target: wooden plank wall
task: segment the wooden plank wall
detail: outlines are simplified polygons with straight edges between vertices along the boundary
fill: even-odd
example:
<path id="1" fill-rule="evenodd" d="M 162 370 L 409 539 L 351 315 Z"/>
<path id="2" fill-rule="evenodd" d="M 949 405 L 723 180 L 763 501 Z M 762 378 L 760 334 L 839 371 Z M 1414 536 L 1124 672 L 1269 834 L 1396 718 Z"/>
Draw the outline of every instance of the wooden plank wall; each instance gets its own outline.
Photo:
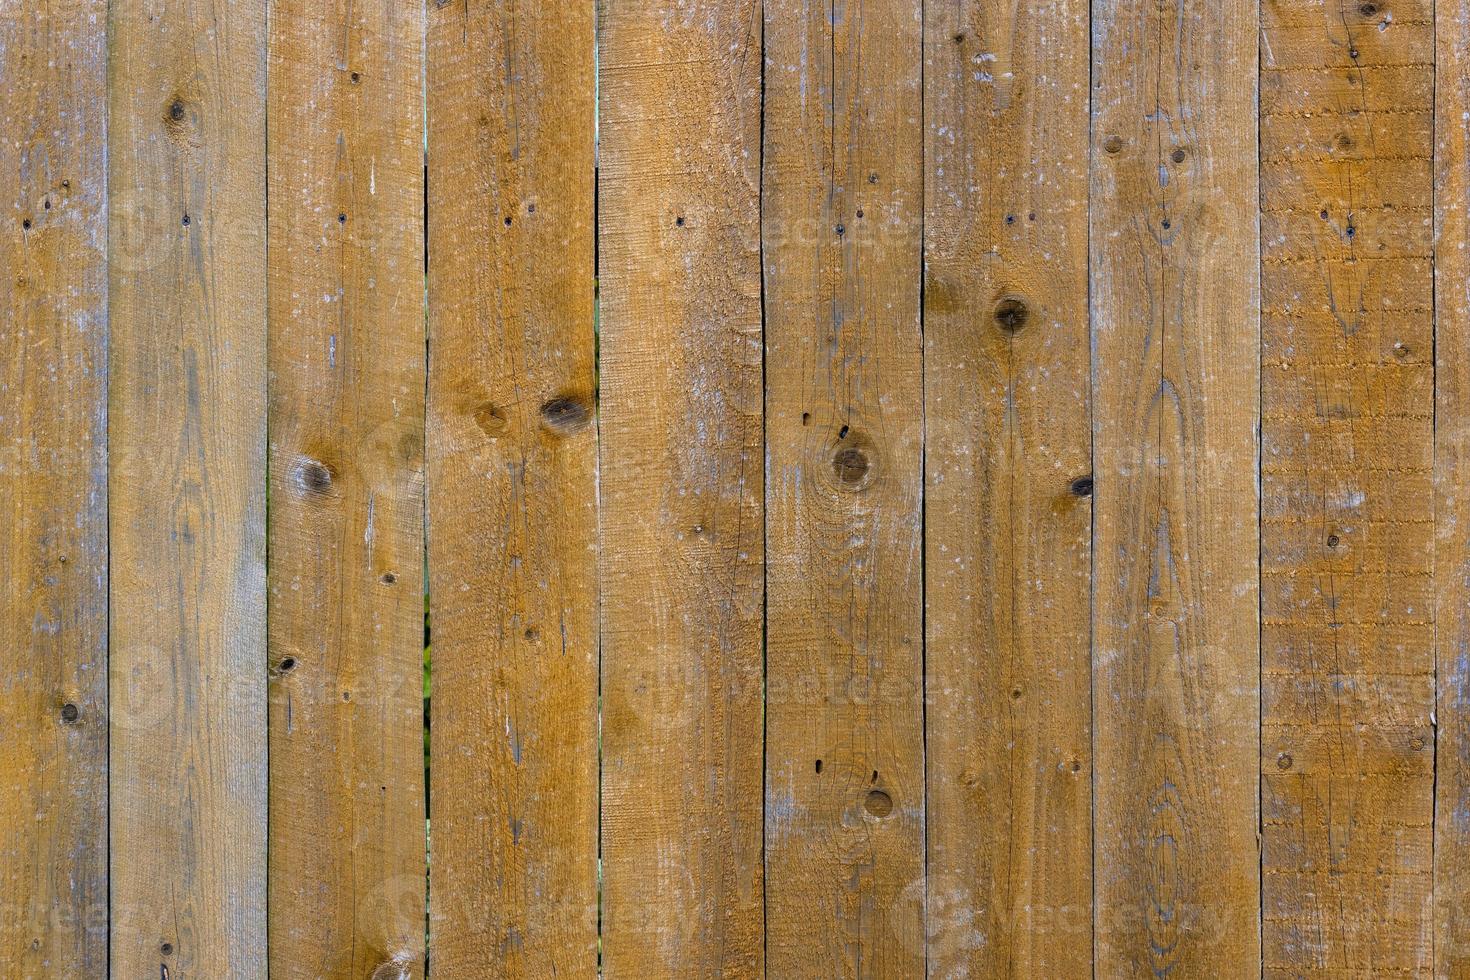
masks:
<path id="1" fill-rule="evenodd" d="M 0 8 L 0 262 L 0 512 L 11 516 L 0 557 L 0 978 L 871 977 L 1470 978 L 1470 154 L 1470 0 L 504 0 L 16 2 Z"/>

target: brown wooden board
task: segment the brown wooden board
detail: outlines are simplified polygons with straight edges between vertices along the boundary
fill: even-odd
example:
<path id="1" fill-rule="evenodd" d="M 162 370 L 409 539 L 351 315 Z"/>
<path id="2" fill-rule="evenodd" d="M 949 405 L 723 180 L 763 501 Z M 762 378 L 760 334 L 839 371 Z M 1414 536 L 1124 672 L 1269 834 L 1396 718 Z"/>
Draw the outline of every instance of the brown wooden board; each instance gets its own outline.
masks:
<path id="1" fill-rule="evenodd" d="M 173 5 L 115 3 L 109 11 L 109 389 L 110 653 L 110 969 L 113 976 L 183 980 L 261 977 L 266 974 L 267 809 L 266 518 L 266 18 L 263 4 L 208 5 L 192 0 Z"/>
<path id="2" fill-rule="evenodd" d="M 765 3 L 765 76 L 761 200 L 766 337 L 767 605 L 766 738 L 766 961 L 774 976 L 918 976 L 925 958 L 922 550 L 922 355 L 919 288 L 922 238 L 921 22 L 904 0 L 827 7 L 789 0 Z"/>
<path id="3" fill-rule="evenodd" d="M 1257 424 L 1259 326 L 1256 103 L 1257 13 L 1255 3 L 1185 1 L 1176 5 L 1098 2 L 1093 7 L 1091 250 L 1095 480 L 1094 570 L 1095 970 L 1098 976 L 1256 977 L 1260 970 L 1258 816 L 1259 670 Z"/>
<path id="4" fill-rule="evenodd" d="M 600 133 L 599 236 L 601 298 L 600 529 L 601 544 L 603 968 L 608 978 L 693 975 L 756 976 L 763 972 L 762 755 L 763 475 L 760 235 L 760 155 L 762 4 L 753 0 L 697 0 L 674 7 L 605 0 L 599 6 Z"/>
<path id="5" fill-rule="evenodd" d="M 107 604 L 106 366 L 107 362 L 106 3 L 81 1 L 50 5 L 13 5 L 0 14 L 0 148 L 0 201 L 5 223 L 0 241 L 0 511 L 7 523 L 0 555 L 0 628 L 5 636 L 0 661 L 0 976 L 100 978 L 106 975 L 108 915 L 107 838 Z"/>
<path id="6" fill-rule="evenodd" d="M 325 5 L 278 0 L 271 7 L 268 75 L 270 528 L 269 533 L 270 802 L 269 959 L 272 976 L 326 978 L 423 976 L 425 852 L 422 691 L 424 359 L 422 6 L 393 0 Z"/>
<path id="7" fill-rule="evenodd" d="M 995 0 L 926 6 L 925 378 L 928 838 L 929 967 L 931 976 L 1084 976 L 1092 964 L 1092 809 L 1090 628 L 1092 487 L 1088 297 L 1089 12 L 1085 1 L 1028 6 Z"/>

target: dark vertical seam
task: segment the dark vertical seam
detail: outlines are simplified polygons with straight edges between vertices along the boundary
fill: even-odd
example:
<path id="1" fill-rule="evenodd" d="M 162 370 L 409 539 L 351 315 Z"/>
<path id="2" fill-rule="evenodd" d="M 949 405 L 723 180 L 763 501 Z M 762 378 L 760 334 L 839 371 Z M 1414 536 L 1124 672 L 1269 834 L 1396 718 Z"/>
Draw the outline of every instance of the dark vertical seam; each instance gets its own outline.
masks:
<path id="1" fill-rule="evenodd" d="M 928 771 L 927 622 L 927 425 L 927 344 L 925 335 L 927 247 L 927 106 L 926 67 L 927 13 L 925 0 L 920 0 L 919 73 L 919 158 L 920 170 L 918 218 L 919 226 L 919 247 L 918 322 L 920 347 L 919 384 L 920 444 L 919 450 L 920 626 L 920 675 L 919 679 L 921 734 L 920 742 L 921 802 L 923 817 L 920 828 L 921 864 L 923 879 L 923 900 L 919 918 L 925 978 L 929 976 L 929 896 Z"/>
<path id="2" fill-rule="evenodd" d="M 757 4 L 760 26 L 760 58 L 758 126 L 757 232 L 761 342 L 762 518 L 762 583 L 761 652 L 762 659 L 761 766 L 761 891 L 762 928 L 761 971 L 763 976 L 768 962 L 767 944 L 768 934 L 767 802 L 769 793 L 768 776 L 768 663 L 769 609 L 768 570 L 769 566 L 770 456 L 767 403 L 767 307 L 765 237 L 766 50 L 766 10 L 762 0 Z"/>
<path id="3" fill-rule="evenodd" d="M 260 52 L 262 85 L 262 132 L 264 143 L 262 155 L 263 192 L 262 239 L 264 275 L 264 293 L 262 357 L 264 361 L 262 400 L 263 479 L 262 520 L 262 627 L 261 669 L 269 664 L 271 606 L 269 582 L 270 566 L 270 466 L 271 459 L 270 424 L 270 296 L 271 292 L 269 199 L 270 183 L 270 65 L 269 54 L 272 32 L 272 4 L 266 3 L 264 43 Z M 268 674 L 263 668 L 258 676 L 261 690 L 262 730 L 264 737 L 264 802 L 263 839 L 264 879 L 262 886 L 266 947 L 263 956 L 267 978 L 270 970 L 271 848 L 270 806 L 271 798 L 271 730 L 269 712 Z"/>
<path id="4" fill-rule="evenodd" d="M 1096 379 L 1097 361 L 1092 268 L 1092 198 L 1095 133 L 1095 11 L 1089 2 L 1086 37 L 1088 45 L 1088 129 L 1087 136 L 1086 309 L 1089 361 L 1088 433 L 1089 445 L 1089 467 L 1093 477 L 1093 491 L 1089 521 L 1088 632 L 1088 696 L 1089 778 L 1090 782 L 1089 811 L 1090 862 L 1089 866 L 1091 947 L 1090 975 L 1095 980 L 1097 973 L 1097 787 L 1095 614 L 1096 610 L 1096 518 L 1100 493 L 1096 461 Z"/>
<path id="5" fill-rule="evenodd" d="M 1430 908 L 1430 967 L 1435 976 L 1441 975 L 1438 959 L 1438 925 L 1439 911 L 1438 878 L 1439 754 L 1438 750 L 1440 685 L 1439 604 L 1438 556 L 1439 544 L 1438 439 L 1439 435 L 1438 350 L 1438 247 L 1441 225 L 1438 204 L 1439 145 L 1438 60 L 1438 3 L 1431 4 L 1431 47 L 1433 63 L 1431 74 L 1431 171 L 1430 175 L 1432 232 L 1430 244 L 1431 284 L 1430 306 L 1431 328 L 1431 509 L 1432 552 L 1431 579 L 1435 594 L 1432 609 L 1432 665 L 1433 681 L 1431 741 Z"/>
<path id="6" fill-rule="evenodd" d="M 422 11 L 422 34 L 419 41 L 420 67 L 420 136 L 422 165 L 421 206 L 421 243 L 422 265 L 421 275 L 424 360 L 422 425 L 424 450 L 421 462 L 424 489 L 420 507 L 421 537 L 421 564 L 420 587 L 424 600 L 418 613 L 425 616 L 422 647 L 428 647 L 432 620 L 428 607 L 432 599 L 429 574 L 430 493 L 432 486 L 429 480 L 431 441 L 428 436 L 430 406 L 431 334 L 429 275 L 429 159 L 428 144 L 429 122 L 428 53 L 428 11 Z M 422 648 L 418 657 L 430 680 L 429 705 L 420 705 L 420 738 L 429 748 L 423 770 L 424 832 L 424 948 L 422 964 L 425 980 L 429 978 L 431 967 L 431 940 L 432 864 L 430 851 L 432 746 L 432 656 L 424 665 Z M 419 677 L 420 695 L 424 677 Z"/>
<path id="7" fill-rule="evenodd" d="M 602 978 L 604 967 L 603 793 L 604 789 L 603 722 L 603 586 L 601 572 L 603 558 L 601 490 L 601 460 L 602 446 L 600 380 L 601 329 L 600 256 L 601 185 L 600 162 L 600 46 L 603 5 L 599 2 L 593 4 L 593 35 L 592 44 L 593 78 L 592 268 L 593 274 L 593 363 L 594 511 L 596 515 L 595 539 L 597 548 L 594 566 L 596 587 L 595 674 L 596 753 L 594 903 L 596 944 L 595 967 L 597 976 Z"/>
<path id="8" fill-rule="evenodd" d="M 1257 687 L 1257 835 L 1258 867 L 1257 889 L 1258 909 L 1258 976 L 1264 980 L 1265 960 L 1264 929 L 1265 899 L 1264 852 L 1264 779 L 1261 762 L 1264 745 L 1264 590 L 1263 451 L 1263 433 L 1262 410 L 1264 399 L 1262 304 L 1263 284 L 1262 210 L 1263 206 L 1261 153 L 1260 90 L 1264 57 L 1263 52 L 1264 26 L 1259 2 L 1256 6 L 1258 43 L 1253 104 L 1257 146 L 1257 277 L 1256 290 L 1257 366 L 1258 383 L 1256 413 L 1256 456 L 1255 461 L 1257 521 L 1257 642 L 1258 646 Z"/>

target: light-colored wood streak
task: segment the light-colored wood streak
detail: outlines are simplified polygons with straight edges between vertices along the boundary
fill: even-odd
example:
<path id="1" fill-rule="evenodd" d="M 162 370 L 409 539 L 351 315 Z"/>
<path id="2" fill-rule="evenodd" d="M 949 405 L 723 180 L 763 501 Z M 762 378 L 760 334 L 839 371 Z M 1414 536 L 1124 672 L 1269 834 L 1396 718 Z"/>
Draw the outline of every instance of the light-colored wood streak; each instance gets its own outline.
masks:
<path id="1" fill-rule="evenodd" d="M 425 865 L 422 690 L 423 540 L 422 460 L 424 395 L 422 5 L 391 0 L 323 4 L 276 0 L 271 9 L 268 77 L 270 526 L 269 532 L 270 798 L 269 961 L 273 978 L 365 978 L 386 967 L 397 980 L 423 975 Z"/>
<path id="2" fill-rule="evenodd" d="M 1008 0 L 970 0 L 926 7 L 926 191 L 925 382 L 928 840 L 930 976 L 1057 977 L 1086 975 L 1090 969 L 1092 920 L 1090 635 L 1091 453 L 1087 268 L 1089 13 L 1085 0 L 1031 4 Z"/>
<path id="3" fill-rule="evenodd" d="M 922 205 L 921 20 L 907 0 L 862 0 L 830 8 L 794 0 L 768 0 L 765 7 L 765 117 L 762 186 L 763 270 L 766 290 L 767 628 L 766 737 L 766 958 L 773 976 L 878 977 L 921 975 L 925 956 L 922 656 L 922 353 L 919 321 Z"/>
<path id="4" fill-rule="evenodd" d="M 111 971 L 114 976 L 179 980 L 246 980 L 266 975 L 266 639 L 265 635 L 266 397 L 265 105 L 266 23 L 264 4 L 115 3 L 110 10 L 109 198 L 111 641 Z"/>
<path id="5" fill-rule="evenodd" d="M 1265 515 L 1295 517 L 1294 524 L 1262 524 L 1262 636 L 1263 968 L 1293 975 L 1425 975 L 1431 967 L 1430 863 L 1433 784 L 1433 495 L 1431 490 L 1433 385 L 1430 137 L 1426 127 L 1434 85 L 1431 0 L 1363 4 L 1341 0 L 1266 0 L 1262 9 L 1262 117 L 1271 120 L 1276 154 L 1261 163 L 1262 206 L 1292 206 L 1289 228 L 1263 228 L 1262 471 Z"/>
<path id="6" fill-rule="evenodd" d="M 759 226 L 762 4 L 753 0 L 693 0 L 680 6 L 603 0 L 599 7 L 600 91 L 601 474 L 603 967 L 607 977 L 757 976 L 763 973 L 762 752 L 763 489 L 761 300 Z"/>
<path id="7" fill-rule="evenodd" d="M 435 976 L 474 978 L 593 977 L 597 963 L 597 732 L 596 435 L 594 299 L 594 11 L 591 3 L 451 2 L 431 6 L 429 25 L 430 567 L 433 634 L 431 970 Z"/>
<path id="8" fill-rule="evenodd" d="M 0 511 L 7 523 L 0 551 L 0 630 L 0 935 L 0 977 L 102 978 L 107 970 L 107 780 L 106 255 L 106 4 L 87 0 L 12 5 L 0 15 L 0 121 L 6 134 L 0 148 L 0 381 Z"/>
<path id="9" fill-rule="evenodd" d="M 1435 905 L 1435 976 L 1447 980 L 1470 976 L 1470 602 L 1470 397 L 1470 1 L 1442 0 L 1436 7 L 1435 86 L 1434 240 L 1438 243 L 1435 265 L 1435 428 L 1434 461 L 1436 535 L 1434 549 L 1437 690 L 1436 694 L 1435 791 L 1432 892 Z"/>
<path id="10" fill-rule="evenodd" d="M 1169 5 L 1140 2 L 1094 4 L 1091 225 L 1095 487 L 1094 575 L 1095 969 L 1098 976 L 1257 977 L 1260 969 L 1258 826 L 1258 502 L 1256 477 L 1258 406 L 1257 11 L 1255 2 L 1187 0 Z"/>

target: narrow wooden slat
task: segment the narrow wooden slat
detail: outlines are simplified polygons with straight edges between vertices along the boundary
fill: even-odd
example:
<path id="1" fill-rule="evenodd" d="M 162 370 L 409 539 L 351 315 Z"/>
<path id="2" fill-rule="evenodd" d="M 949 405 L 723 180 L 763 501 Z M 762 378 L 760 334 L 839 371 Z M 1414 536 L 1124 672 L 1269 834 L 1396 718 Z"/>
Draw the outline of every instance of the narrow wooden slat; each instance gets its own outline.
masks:
<path id="1" fill-rule="evenodd" d="M 1086 976 L 1092 959 L 1090 620 L 1091 469 L 1087 256 L 1089 34 L 1086 0 L 1031 5 L 1005 0 L 926 5 L 925 375 L 929 841 L 930 976 Z"/>
<path id="2" fill-rule="evenodd" d="M 472 978 L 593 976 L 597 958 L 597 649 L 594 271 L 594 13 L 592 3 L 451 3 L 431 4 L 428 49 L 430 316 L 429 556 L 433 630 L 431 970 L 435 976 Z"/>
<path id="3" fill-rule="evenodd" d="M 270 526 L 269 536 L 270 792 L 269 960 L 272 976 L 305 978 L 416 977 L 423 975 L 425 865 L 422 696 L 423 536 L 422 457 L 424 417 L 422 4 L 386 0 L 326 4 L 277 0 L 271 10 L 268 66 Z"/>
<path id="4" fill-rule="evenodd" d="M 924 775 L 922 681 L 922 368 L 920 294 L 922 179 L 921 85 L 922 24 L 908 0 L 874 0 L 830 8 L 796 0 L 769 0 L 765 5 L 765 131 L 762 184 L 763 264 L 766 292 L 767 574 L 766 854 L 768 970 L 775 976 L 919 976 L 924 965 Z"/>
<path id="5" fill-rule="evenodd" d="M 1425 975 L 1431 967 L 1431 891 L 1420 857 L 1431 850 L 1434 608 L 1431 470 L 1434 410 L 1430 254 L 1431 140 L 1424 122 L 1433 105 L 1432 3 L 1268 0 L 1262 6 L 1262 117 L 1272 116 L 1276 142 L 1310 150 L 1261 164 L 1261 200 L 1291 202 L 1306 218 L 1263 239 L 1261 276 L 1265 303 L 1282 314 L 1263 320 L 1262 420 L 1265 511 L 1291 513 L 1297 525 L 1264 525 L 1261 543 L 1264 633 L 1261 754 L 1264 852 L 1270 858 L 1263 881 L 1266 972 Z"/>
<path id="6" fill-rule="evenodd" d="M 695 0 L 678 6 L 603 0 L 599 9 L 600 87 L 601 476 L 603 958 L 608 977 L 760 975 L 763 955 L 762 774 L 763 465 L 759 214 L 762 5 L 754 0 Z"/>
<path id="7" fill-rule="evenodd" d="M 172 980 L 264 977 L 266 970 L 265 396 L 266 392 L 265 113 L 266 22 L 264 4 L 216 5 L 189 0 L 178 4 L 113 4 L 110 11 L 109 276 L 111 337 L 109 431 L 111 559 L 111 973 L 120 977 L 168 977 Z"/>
<path id="8" fill-rule="evenodd" d="M 1259 368 L 1256 94 L 1257 12 L 1254 2 L 1195 0 L 1166 5 L 1134 1 L 1094 3 L 1091 229 L 1095 475 L 1094 584 L 1096 975 L 1254 977 L 1260 972 L 1258 820 L 1258 493 L 1256 479 Z"/>
<path id="9" fill-rule="evenodd" d="M 1470 0 L 1441 0 L 1435 20 L 1435 135 L 1433 240 L 1438 242 L 1434 269 L 1435 351 L 1435 534 L 1434 546 L 1437 689 L 1432 894 L 1435 906 L 1434 975 L 1445 980 L 1470 976 L 1470 601 L 1470 415 Z M 1422 847 L 1422 827 L 1413 842 Z"/>
<path id="10" fill-rule="evenodd" d="M 0 794 L 0 976 L 102 978 L 107 970 L 106 405 L 106 3 L 87 0 L 12 6 L 0 17 L 0 118 L 7 137 L 0 144 L 0 202 L 6 223 L 0 244 L 0 511 L 8 521 L 0 561 L 4 591 L 0 606 Z"/>

